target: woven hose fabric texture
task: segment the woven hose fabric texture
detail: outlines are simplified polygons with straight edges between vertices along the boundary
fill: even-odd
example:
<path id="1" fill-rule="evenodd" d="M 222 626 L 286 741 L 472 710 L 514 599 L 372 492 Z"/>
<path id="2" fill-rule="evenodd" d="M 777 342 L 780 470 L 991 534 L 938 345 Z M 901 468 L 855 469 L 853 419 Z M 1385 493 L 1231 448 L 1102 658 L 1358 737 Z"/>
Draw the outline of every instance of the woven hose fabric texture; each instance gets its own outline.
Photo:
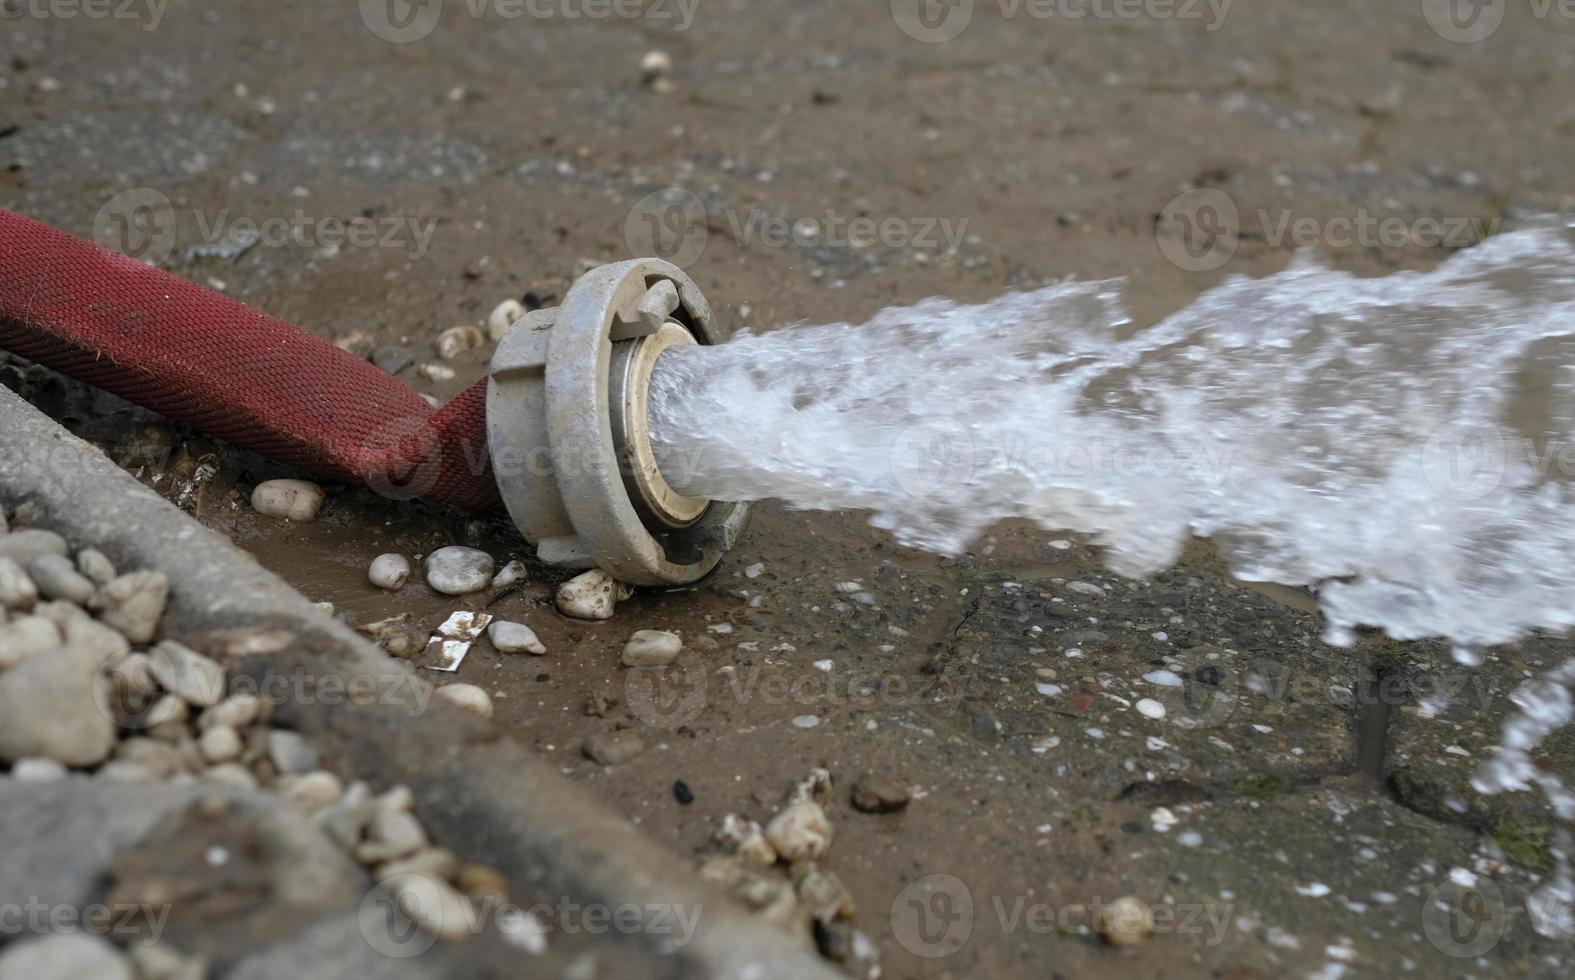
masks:
<path id="1" fill-rule="evenodd" d="M 481 512 L 500 504 L 488 453 L 485 419 L 486 382 L 477 383 L 440 409 L 433 409 L 415 391 L 369 363 L 297 327 L 166 272 L 0 208 L 0 347 L 282 464 L 366 487 L 399 499 L 423 498 Z"/>

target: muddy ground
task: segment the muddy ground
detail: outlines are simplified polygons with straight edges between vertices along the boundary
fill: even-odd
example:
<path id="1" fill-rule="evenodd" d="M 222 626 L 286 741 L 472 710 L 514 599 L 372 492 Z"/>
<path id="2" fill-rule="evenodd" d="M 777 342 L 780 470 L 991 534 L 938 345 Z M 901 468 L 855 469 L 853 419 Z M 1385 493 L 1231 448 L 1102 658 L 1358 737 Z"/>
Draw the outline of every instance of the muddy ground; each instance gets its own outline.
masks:
<path id="1" fill-rule="evenodd" d="M 1226 275 L 1272 273 L 1292 256 L 1284 220 L 1312 219 L 1312 244 L 1361 275 L 1426 267 L 1505 220 L 1575 208 L 1575 110 L 1569 101 L 1575 22 L 1519 3 L 1486 41 L 1454 43 L 1412 2 L 1260 0 L 1228 9 L 1136 4 L 1137 16 L 1033 17 L 1045 7 L 978 2 L 962 35 L 926 44 L 902 2 L 717 2 L 644 4 L 644 16 L 583 17 L 596 3 L 449 4 L 420 40 L 395 44 L 376 4 L 168 2 L 67 17 L 61 3 L 1 4 L 0 205 L 102 239 L 333 339 L 364 331 L 373 357 L 441 400 L 484 375 L 487 350 L 464 356 L 444 382 L 423 376 L 438 331 L 482 319 L 508 296 L 553 304 L 585 266 L 654 250 L 683 260 L 729 328 L 847 320 L 936 294 L 972 301 L 1066 277 L 1125 277 L 1139 326 L 1181 306 Z M 1534 638 L 1463 672 L 1439 645 L 1366 638 L 1354 654 L 1323 647 L 1314 602 L 1301 590 L 1235 584 L 1203 543 L 1155 581 L 1129 582 L 1102 571 L 1097 550 L 1073 537 L 1005 525 L 956 562 L 900 549 L 856 515 L 799 514 L 766 504 L 716 575 L 691 590 L 641 593 L 601 626 L 564 620 L 547 601 L 562 574 L 544 568 L 490 611 L 532 624 L 550 649 L 543 659 L 473 652 L 457 677 L 495 692 L 499 723 L 593 789 L 660 845 L 697 855 L 725 813 L 765 817 L 791 782 L 822 763 L 843 783 L 830 866 L 851 888 L 890 977 L 1317 976 L 1567 976 L 1575 950 L 1535 933 L 1524 898 L 1551 866 L 1552 820 L 1535 797 L 1480 797 L 1468 785 L 1474 763 L 1492 751 L 1515 684 L 1571 653 L 1568 641 Z M 249 513 L 249 489 L 278 468 L 13 365 L 0 376 L 339 615 L 361 624 L 405 612 L 432 626 L 457 606 L 417 585 L 391 597 L 364 582 L 371 556 L 470 542 L 504 559 L 529 553 L 507 526 L 338 490 L 318 524 L 286 526 Z M 622 640 L 639 627 L 678 630 L 690 647 L 662 690 L 617 667 Z M 1127 893 L 1157 907 L 1161 933 L 1135 949 L 1110 950 L 1091 931 L 1097 907 Z M 1200 187 L 1229 195 L 1240 236 L 1190 241 L 1171 201 Z M 902 814 L 866 815 L 847 806 L 846 787 L 865 770 L 899 779 L 915 797 Z M 583 739 L 618 727 L 641 731 L 652 750 L 612 769 L 582 758 Z M 1406 240 L 1347 243 L 1332 219 L 1401 219 Z M 309 229 L 292 240 L 246 246 L 250 223 L 275 218 Z M 1548 747 L 1546 764 L 1575 777 L 1575 743 L 1565 734 Z M 675 63 L 662 85 L 642 81 L 641 59 L 658 48 Z M 852 219 L 892 222 L 874 245 L 847 241 Z M 376 229 L 375 240 L 336 242 L 331 219 Z M 117 225 L 151 200 L 157 225 Z M 808 221 L 816 234 L 776 235 Z"/>

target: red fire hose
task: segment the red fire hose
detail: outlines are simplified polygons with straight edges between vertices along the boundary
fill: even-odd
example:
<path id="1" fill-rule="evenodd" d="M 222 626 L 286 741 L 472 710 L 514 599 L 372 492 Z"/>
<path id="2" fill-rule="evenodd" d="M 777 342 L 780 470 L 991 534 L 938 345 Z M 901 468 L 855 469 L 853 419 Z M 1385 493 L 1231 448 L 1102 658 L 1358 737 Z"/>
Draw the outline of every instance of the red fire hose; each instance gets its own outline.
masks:
<path id="1" fill-rule="evenodd" d="M 282 464 L 403 498 L 421 497 L 474 510 L 490 509 L 500 502 L 489 459 L 485 420 L 486 382 L 471 387 L 441 409 L 433 409 L 415 391 L 369 363 L 302 330 L 230 298 L 15 213 L 0 208 L 0 347 Z"/>

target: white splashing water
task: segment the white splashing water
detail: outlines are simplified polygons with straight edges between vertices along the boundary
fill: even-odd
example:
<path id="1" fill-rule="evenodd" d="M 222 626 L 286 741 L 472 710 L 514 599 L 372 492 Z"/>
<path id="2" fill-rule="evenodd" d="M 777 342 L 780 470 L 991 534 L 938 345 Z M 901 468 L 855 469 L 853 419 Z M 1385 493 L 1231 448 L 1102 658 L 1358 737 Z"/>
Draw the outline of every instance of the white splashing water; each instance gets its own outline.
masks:
<path id="1" fill-rule="evenodd" d="M 1153 328 L 1131 334 L 1117 282 L 1069 283 L 969 307 L 939 299 L 883 311 L 863 325 L 798 326 L 713 347 L 669 350 L 652 380 L 651 428 L 661 470 L 680 489 L 725 500 L 777 498 L 804 509 L 867 509 L 904 544 L 955 555 L 991 523 L 1011 517 L 1090 534 L 1116 572 L 1141 577 L 1176 561 L 1189 534 L 1212 537 L 1237 578 L 1317 587 L 1332 644 L 1349 645 L 1359 624 L 1380 627 L 1395 638 L 1447 637 L 1462 659 L 1535 629 L 1566 630 L 1575 618 L 1575 224 L 1553 221 L 1489 239 L 1430 271 L 1359 280 L 1305 257 L 1264 280 L 1233 278 Z M 1571 721 L 1575 667 L 1567 667 L 1517 692 L 1521 715 L 1507 727 L 1504 750 L 1478 777 L 1484 792 L 1540 784 L 1566 819 L 1575 818 L 1575 796 L 1531 762 L 1530 753 L 1552 730 Z"/>

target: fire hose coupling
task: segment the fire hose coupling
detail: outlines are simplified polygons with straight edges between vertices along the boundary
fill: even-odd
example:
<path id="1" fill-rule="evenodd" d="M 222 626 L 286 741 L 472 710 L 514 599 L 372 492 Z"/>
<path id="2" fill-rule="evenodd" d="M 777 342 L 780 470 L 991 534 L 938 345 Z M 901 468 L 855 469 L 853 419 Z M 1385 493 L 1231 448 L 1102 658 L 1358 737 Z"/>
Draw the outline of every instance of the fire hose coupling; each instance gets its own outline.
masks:
<path id="1" fill-rule="evenodd" d="M 675 346 L 719 344 L 724 338 L 700 289 L 680 268 L 659 259 L 638 259 L 602 266 L 579 278 L 559 308 L 530 312 L 512 326 L 493 357 L 487 392 L 487 437 L 498 488 L 512 518 L 545 563 L 566 568 L 601 568 L 623 583 L 651 586 L 688 584 L 706 576 L 736 542 L 749 516 L 747 505 L 685 496 L 672 489 L 658 468 L 650 441 L 646 408 L 651 375 L 661 353 Z"/>

